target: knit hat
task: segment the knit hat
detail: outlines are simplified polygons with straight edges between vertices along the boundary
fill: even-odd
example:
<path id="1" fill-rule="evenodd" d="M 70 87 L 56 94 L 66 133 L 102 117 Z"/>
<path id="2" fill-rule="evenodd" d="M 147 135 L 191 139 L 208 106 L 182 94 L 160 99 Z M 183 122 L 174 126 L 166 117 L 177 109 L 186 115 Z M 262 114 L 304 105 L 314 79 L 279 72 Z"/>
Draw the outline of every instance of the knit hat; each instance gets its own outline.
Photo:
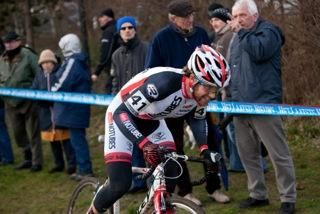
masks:
<path id="1" fill-rule="evenodd" d="M 208 11 L 210 19 L 213 18 L 217 18 L 221 20 L 226 23 L 227 23 L 228 20 L 231 20 L 230 14 L 228 9 L 224 8 L 219 8 L 209 13 Z"/>
<path id="2" fill-rule="evenodd" d="M 38 62 L 39 66 L 40 65 L 45 62 L 52 62 L 56 64 L 57 63 L 57 59 L 55 55 L 51 50 L 47 49 L 45 50 L 43 50 L 40 55 Z"/>
<path id="3" fill-rule="evenodd" d="M 182 17 L 186 17 L 195 11 L 195 10 L 190 0 L 174 0 L 170 2 L 167 7 L 170 14 L 177 15 L 175 16 Z"/>
<path id="4" fill-rule="evenodd" d="M 112 9 L 110 8 L 108 8 L 104 10 L 100 13 L 99 17 L 100 15 L 100 17 L 103 16 L 107 16 L 111 18 L 114 18 L 114 13 Z"/>
<path id="5" fill-rule="evenodd" d="M 119 18 L 117 21 L 117 31 L 119 32 L 121 28 L 121 27 L 123 24 L 128 22 L 128 23 L 132 24 L 132 25 L 136 30 L 136 24 L 137 26 L 135 18 L 131 16 L 126 16 Z"/>
<path id="6" fill-rule="evenodd" d="M 224 8 L 224 6 L 218 3 L 213 3 L 209 5 L 208 9 L 208 13 L 209 17 L 210 15 L 209 16 L 210 12 L 212 12 L 216 9 L 220 8 Z"/>
<path id="7" fill-rule="evenodd" d="M 9 32 L 3 37 L 3 42 L 10 42 L 16 40 L 21 40 L 21 39 L 20 35 L 13 31 Z"/>

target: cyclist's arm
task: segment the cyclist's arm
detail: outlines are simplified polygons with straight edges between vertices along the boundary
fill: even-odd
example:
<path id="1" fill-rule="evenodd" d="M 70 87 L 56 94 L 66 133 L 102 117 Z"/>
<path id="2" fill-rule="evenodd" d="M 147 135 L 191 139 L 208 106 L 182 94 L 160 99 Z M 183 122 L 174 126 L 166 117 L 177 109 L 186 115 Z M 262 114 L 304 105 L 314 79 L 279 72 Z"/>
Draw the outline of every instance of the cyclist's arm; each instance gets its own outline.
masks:
<path id="1" fill-rule="evenodd" d="M 197 107 L 196 109 L 189 114 L 188 115 L 186 120 L 190 127 L 194 135 L 196 141 L 199 147 L 201 152 L 206 149 L 208 149 L 207 143 L 207 139 L 208 129 L 207 123 L 205 115 L 206 115 L 206 108 L 204 107 Z"/>

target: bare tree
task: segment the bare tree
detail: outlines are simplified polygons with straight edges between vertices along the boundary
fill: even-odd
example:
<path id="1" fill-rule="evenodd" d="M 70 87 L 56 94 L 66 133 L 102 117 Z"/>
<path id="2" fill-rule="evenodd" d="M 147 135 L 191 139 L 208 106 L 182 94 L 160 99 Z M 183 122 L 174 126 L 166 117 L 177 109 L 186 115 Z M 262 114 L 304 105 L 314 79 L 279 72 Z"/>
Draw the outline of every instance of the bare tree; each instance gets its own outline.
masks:
<path id="1" fill-rule="evenodd" d="M 26 40 L 26 44 L 32 47 L 34 47 L 33 38 L 33 32 L 32 19 L 30 11 L 31 7 L 31 3 L 30 0 L 24 0 L 26 1 L 21 1 L 23 2 L 22 6 L 23 10 L 23 15 L 25 23 Z"/>

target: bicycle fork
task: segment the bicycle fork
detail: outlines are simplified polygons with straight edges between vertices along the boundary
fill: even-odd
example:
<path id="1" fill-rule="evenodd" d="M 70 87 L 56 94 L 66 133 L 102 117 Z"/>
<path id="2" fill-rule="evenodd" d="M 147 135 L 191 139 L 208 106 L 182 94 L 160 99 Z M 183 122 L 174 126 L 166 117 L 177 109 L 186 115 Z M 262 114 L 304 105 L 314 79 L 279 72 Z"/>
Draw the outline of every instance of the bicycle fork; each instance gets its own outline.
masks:
<path id="1" fill-rule="evenodd" d="M 139 208 L 139 209 L 137 213 L 144 213 L 145 210 L 149 207 L 153 205 L 155 212 L 155 214 L 171 214 L 175 213 L 170 204 L 168 199 L 170 196 L 166 189 L 166 185 L 163 166 L 162 165 L 158 165 L 158 166 L 153 173 L 153 176 L 154 180 L 152 185 L 145 199 Z"/>

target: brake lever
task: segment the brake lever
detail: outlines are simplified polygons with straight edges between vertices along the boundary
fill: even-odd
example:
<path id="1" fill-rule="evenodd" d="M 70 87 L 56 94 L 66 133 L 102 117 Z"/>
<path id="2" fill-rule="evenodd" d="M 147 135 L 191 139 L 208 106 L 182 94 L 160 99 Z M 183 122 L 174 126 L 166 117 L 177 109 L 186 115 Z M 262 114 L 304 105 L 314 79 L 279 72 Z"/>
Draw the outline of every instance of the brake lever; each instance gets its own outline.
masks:
<path id="1" fill-rule="evenodd" d="M 217 153 L 218 152 L 214 153 L 216 152 L 211 152 L 210 155 L 211 161 L 214 163 L 218 163 L 222 158 L 221 154 Z"/>

